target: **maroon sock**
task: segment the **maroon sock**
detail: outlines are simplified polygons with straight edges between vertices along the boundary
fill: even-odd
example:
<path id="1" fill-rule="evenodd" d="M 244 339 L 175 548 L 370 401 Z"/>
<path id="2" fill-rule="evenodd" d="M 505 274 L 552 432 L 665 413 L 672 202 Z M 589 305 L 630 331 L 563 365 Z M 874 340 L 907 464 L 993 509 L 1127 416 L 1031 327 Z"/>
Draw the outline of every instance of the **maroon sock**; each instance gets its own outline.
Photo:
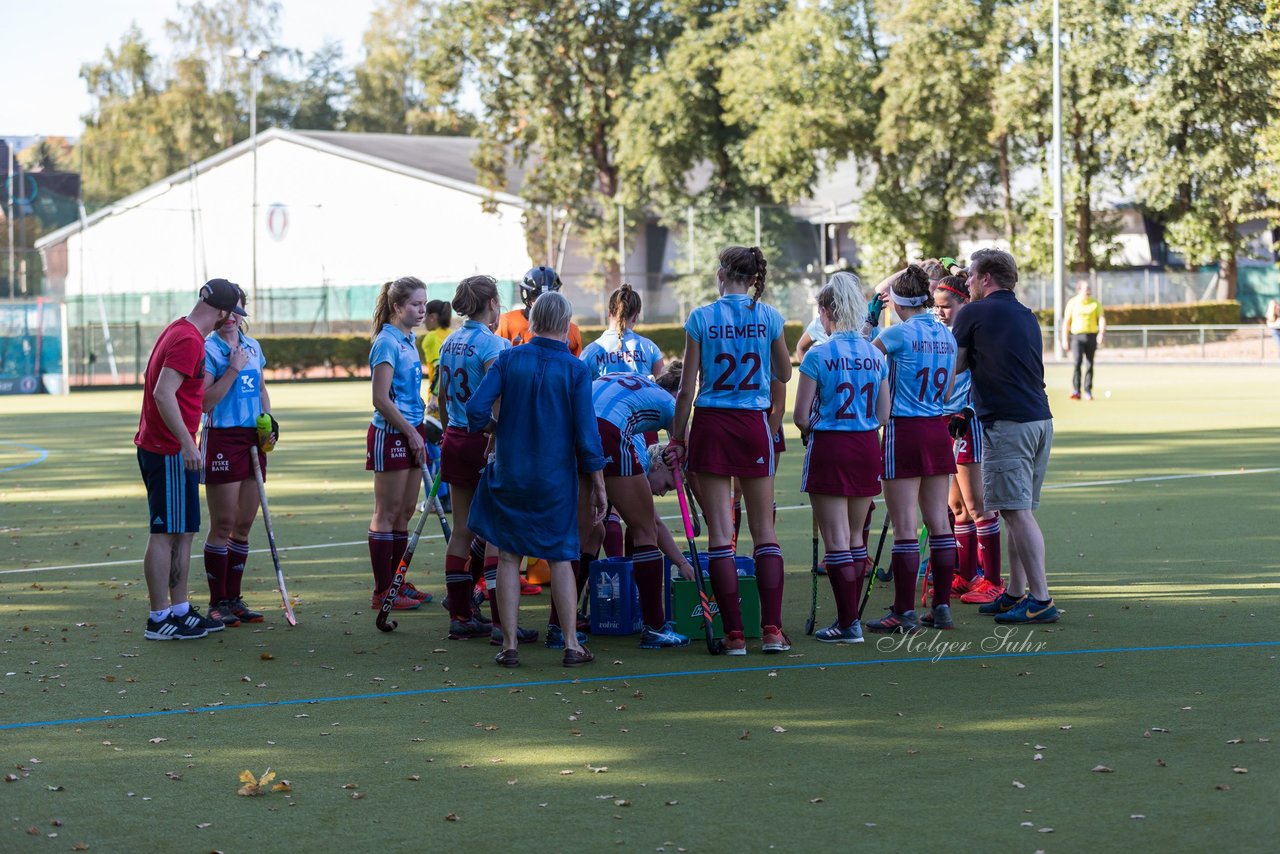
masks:
<path id="1" fill-rule="evenodd" d="M 932 606 L 950 604 L 952 583 L 954 575 L 957 549 L 955 539 L 952 535 L 929 536 L 930 560 L 934 581 Z"/>
<path id="2" fill-rule="evenodd" d="M 377 532 L 370 530 L 368 534 L 368 541 L 370 560 L 375 586 L 375 592 L 379 594 L 383 593 L 390 587 L 394 574 L 394 569 L 391 564 L 391 555 L 393 548 L 393 537 L 391 532 Z"/>
<path id="3" fill-rule="evenodd" d="M 712 546 L 708 551 L 708 570 L 712 591 L 719 609 L 723 628 L 726 632 L 733 631 L 743 631 L 744 626 L 738 592 L 738 580 L 733 547 L 727 544 L 720 546 Z"/>
<path id="4" fill-rule="evenodd" d="M 861 619 L 861 607 L 863 591 L 863 585 L 870 567 L 867 550 L 865 546 L 851 550 L 854 567 L 854 579 L 852 589 L 852 615 L 854 620 Z"/>
<path id="5" fill-rule="evenodd" d="M 501 628 L 502 624 L 499 609 L 497 575 L 498 557 L 484 558 L 484 575 L 488 596 L 491 623 L 496 628 Z"/>
<path id="6" fill-rule="evenodd" d="M 977 559 L 986 580 L 990 583 L 998 587 L 1003 585 L 1001 574 L 1001 549 L 1000 536 L 1001 530 L 1000 519 L 998 512 L 991 520 L 977 522 Z"/>
<path id="7" fill-rule="evenodd" d="M 832 589 L 837 612 L 837 623 L 842 628 L 848 627 L 856 617 L 856 590 L 852 589 L 855 576 L 853 559 L 850 551 L 828 551 L 824 553 L 823 565 L 826 570 Z"/>
<path id="8" fill-rule="evenodd" d="M 467 567 L 468 557 L 445 555 L 445 581 L 451 619 L 464 622 L 471 619 L 471 594 L 474 583 Z"/>
<path id="9" fill-rule="evenodd" d="M 896 613 L 903 614 L 914 608 L 914 602 L 919 559 L 918 542 L 914 539 L 895 539 L 891 556 L 891 570 L 893 574 L 894 590 L 894 601 L 893 608 Z"/>
<path id="10" fill-rule="evenodd" d="M 957 560 L 956 573 L 967 582 L 972 580 L 976 575 L 977 567 L 975 559 L 977 544 L 977 527 L 972 521 L 957 523 L 954 529 L 957 547 Z"/>
<path id="11" fill-rule="evenodd" d="M 604 547 L 605 554 L 609 557 L 622 557 L 625 553 L 625 548 L 621 520 L 617 513 L 610 512 L 606 518 L 605 524 Z"/>
<path id="12" fill-rule="evenodd" d="M 249 552 L 249 542 L 231 539 L 228 542 L 228 571 L 226 575 L 226 598 L 232 600 L 241 598 L 242 583 Z"/>
<path id="13" fill-rule="evenodd" d="M 756 546 L 753 555 L 755 566 L 757 584 L 761 605 L 761 618 L 762 626 L 771 626 L 782 629 L 782 604 L 784 581 L 784 564 L 780 547 L 775 543 L 765 543 Z"/>
<path id="14" fill-rule="evenodd" d="M 659 630 L 666 622 L 662 574 L 663 570 L 663 557 L 661 552 L 656 546 L 649 544 L 636 545 L 633 557 L 634 576 L 638 591 L 644 626 Z"/>
<path id="15" fill-rule="evenodd" d="M 470 574 L 474 582 L 478 583 L 485 578 L 485 557 L 486 543 L 478 537 L 473 537 L 470 545 L 469 566 Z"/>
<path id="16" fill-rule="evenodd" d="M 203 557 L 206 577 L 210 592 L 210 607 L 215 606 L 228 598 L 226 590 L 226 577 L 229 571 L 229 557 L 227 545 L 213 546 L 206 542 L 204 546 Z"/>

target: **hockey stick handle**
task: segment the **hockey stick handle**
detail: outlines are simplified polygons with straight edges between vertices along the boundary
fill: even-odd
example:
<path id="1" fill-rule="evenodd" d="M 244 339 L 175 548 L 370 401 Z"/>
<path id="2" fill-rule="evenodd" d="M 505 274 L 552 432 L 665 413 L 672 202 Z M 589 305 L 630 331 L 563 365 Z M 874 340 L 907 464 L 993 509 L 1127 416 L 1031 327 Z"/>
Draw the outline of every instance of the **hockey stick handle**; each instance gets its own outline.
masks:
<path id="1" fill-rule="evenodd" d="M 250 458 L 256 481 L 265 529 L 281 596 L 286 614 L 286 618 L 290 625 L 296 625 L 296 618 L 293 613 L 284 584 L 283 572 L 280 563 L 272 519 L 269 508 L 264 479 L 258 454 L 258 450 L 256 446 L 249 449 Z"/>
<path id="2" fill-rule="evenodd" d="M 681 517 L 686 537 L 690 541 L 691 549 L 695 536 L 691 520 L 691 513 L 688 501 L 685 493 L 684 482 L 679 465 L 671 467 L 675 481 L 677 494 L 681 512 Z"/>

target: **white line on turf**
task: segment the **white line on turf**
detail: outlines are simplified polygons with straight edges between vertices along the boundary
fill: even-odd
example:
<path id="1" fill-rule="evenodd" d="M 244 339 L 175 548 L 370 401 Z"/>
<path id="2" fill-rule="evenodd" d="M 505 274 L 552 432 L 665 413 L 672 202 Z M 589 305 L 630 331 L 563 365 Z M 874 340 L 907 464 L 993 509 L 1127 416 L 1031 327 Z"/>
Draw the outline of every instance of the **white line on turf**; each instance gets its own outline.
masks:
<path id="1" fill-rule="evenodd" d="M 1044 486 L 1043 490 L 1056 490 L 1177 480 L 1221 477 L 1280 472 L 1280 467 L 1247 469 L 1202 473 L 1196 473 L 1057 484 Z M 52 566 L 41 566 L 0 570 L 0 575 L 118 566 L 135 565 L 141 561 L 141 557 L 122 560 Z M 279 552 L 361 546 L 366 545 L 367 540 L 279 547 Z M 809 509 L 809 504 L 777 506 L 777 512 Z M 429 540 L 444 539 L 441 534 L 425 535 L 420 539 Z M 269 548 L 252 549 L 251 554 L 269 554 Z M 678 514 L 660 517 L 665 520 L 679 519 Z M 193 560 L 199 559 L 203 553 L 195 552 L 192 556 Z"/>

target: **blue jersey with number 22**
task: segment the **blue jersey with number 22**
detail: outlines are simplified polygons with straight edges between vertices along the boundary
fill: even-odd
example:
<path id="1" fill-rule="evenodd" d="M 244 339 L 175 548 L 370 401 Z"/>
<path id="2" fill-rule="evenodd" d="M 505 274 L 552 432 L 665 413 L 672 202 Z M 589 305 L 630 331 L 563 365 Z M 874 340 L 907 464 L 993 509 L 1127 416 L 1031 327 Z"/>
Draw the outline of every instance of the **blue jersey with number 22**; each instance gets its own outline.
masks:
<path id="1" fill-rule="evenodd" d="M 810 429 L 817 431 L 838 431 L 857 432 L 877 429 L 876 407 L 881 383 L 888 375 L 888 358 L 856 332 L 844 331 L 835 333 L 826 343 L 815 345 L 805 355 L 799 371 L 814 380 L 817 386 L 810 413 Z"/>
<path id="2" fill-rule="evenodd" d="M 771 354 L 772 342 L 782 334 L 784 322 L 780 312 L 764 303 L 751 304 L 751 297 L 745 294 L 726 294 L 715 302 L 694 309 L 685 325 L 686 333 L 700 345 L 701 367 L 699 391 L 695 400 L 695 406 L 763 411 L 769 409 L 771 402 L 770 385 L 773 377 Z"/>
<path id="3" fill-rule="evenodd" d="M 927 311 L 912 316 L 904 322 L 885 329 L 878 338 L 889 358 L 890 365 L 891 417 L 925 417 L 943 415 L 947 410 L 946 394 L 953 376 L 957 353 L 957 344 L 950 330 Z"/>
<path id="4" fill-rule="evenodd" d="M 439 361 L 439 393 L 445 405 L 448 424 L 462 430 L 467 430 L 466 404 L 486 373 L 486 366 L 511 345 L 509 341 L 496 335 L 485 325 L 475 320 L 467 320 L 462 327 L 447 337 L 441 346 Z"/>

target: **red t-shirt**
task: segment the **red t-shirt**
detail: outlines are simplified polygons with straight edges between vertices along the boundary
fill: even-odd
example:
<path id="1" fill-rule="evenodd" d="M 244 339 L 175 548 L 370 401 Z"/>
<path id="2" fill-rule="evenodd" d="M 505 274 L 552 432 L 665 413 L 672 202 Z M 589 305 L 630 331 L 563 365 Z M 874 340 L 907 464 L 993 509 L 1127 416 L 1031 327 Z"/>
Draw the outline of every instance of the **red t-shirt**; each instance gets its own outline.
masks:
<path id="1" fill-rule="evenodd" d="M 199 425 L 203 402 L 205 349 L 203 337 L 195 326 L 184 317 L 176 320 L 167 327 L 157 341 L 148 362 L 144 382 L 144 394 L 139 427 L 133 443 L 145 450 L 164 455 L 181 453 L 181 443 L 171 432 L 162 417 L 154 399 L 154 390 L 162 368 L 172 368 L 184 377 L 176 392 L 176 399 L 184 424 L 193 440 Z"/>

